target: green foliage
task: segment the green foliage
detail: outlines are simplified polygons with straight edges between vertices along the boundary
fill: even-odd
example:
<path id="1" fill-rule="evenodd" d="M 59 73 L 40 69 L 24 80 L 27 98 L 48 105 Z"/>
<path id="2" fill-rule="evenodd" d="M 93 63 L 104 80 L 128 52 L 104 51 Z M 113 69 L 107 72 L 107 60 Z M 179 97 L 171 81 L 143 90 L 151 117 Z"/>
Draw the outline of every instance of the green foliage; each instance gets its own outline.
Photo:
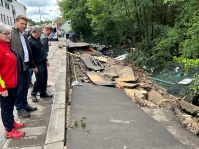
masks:
<path id="1" fill-rule="evenodd" d="M 120 51 L 132 48 L 140 49 L 138 51 L 129 55 L 127 59 L 128 61 L 142 66 L 147 64 L 151 67 L 159 69 L 163 68 L 168 62 L 173 60 L 173 57 L 181 57 L 191 59 L 197 59 L 199 56 L 199 17 L 198 2 L 194 0 L 134 0 L 130 1 L 126 0 L 64 0 L 59 2 L 60 7 L 63 15 L 67 20 L 71 20 L 72 30 L 82 37 L 85 41 L 112 45 L 116 47 L 124 47 Z"/>
<path id="2" fill-rule="evenodd" d="M 182 57 L 174 57 L 174 59 L 176 62 L 184 64 L 184 66 L 186 69 L 193 68 L 197 67 L 199 64 L 199 59 L 190 59 Z"/>
<path id="3" fill-rule="evenodd" d="M 92 21 L 87 17 L 86 18 L 86 14 L 89 13 L 88 7 L 86 6 L 87 0 L 64 0 L 60 2 L 59 1 L 59 5 L 61 9 L 64 18 L 68 19 L 66 20 L 71 20 L 71 24 L 73 31 L 75 31 L 79 36 L 82 35 L 84 36 L 89 35 L 91 34 L 90 22 Z"/>
<path id="4" fill-rule="evenodd" d="M 199 94 L 199 73 L 196 73 L 194 76 L 193 80 L 190 85 L 190 89 L 193 91 L 196 96 L 198 96 Z"/>
<path id="5" fill-rule="evenodd" d="M 34 27 L 36 25 L 47 24 L 51 22 L 50 20 L 47 20 L 39 22 L 35 22 L 31 19 L 28 18 L 28 22 L 32 24 Z"/>
<path id="6" fill-rule="evenodd" d="M 126 58 L 125 60 L 129 62 L 134 64 L 135 65 L 143 67 L 143 66 L 150 65 L 146 63 L 150 61 L 149 60 L 147 57 L 146 53 L 144 53 L 141 51 L 134 51 L 130 53 L 129 53 Z"/>
<path id="7" fill-rule="evenodd" d="M 29 22 L 33 25 L 35 25 L 35 22 L 31 19 L 28 18 L 28 22 Z"/>
<path id="8" fill-rule="evenodd" d="M 69 127 L 73 129 L 78 128 L 80 122 L 81 127 L 84 129 L 86 126 L 86 121 L 85 123 L 86 118 L 84 115 L 83 117 L 79 118 L 81 119 L 73 120 L 72 124 L 69 125 Z"/>

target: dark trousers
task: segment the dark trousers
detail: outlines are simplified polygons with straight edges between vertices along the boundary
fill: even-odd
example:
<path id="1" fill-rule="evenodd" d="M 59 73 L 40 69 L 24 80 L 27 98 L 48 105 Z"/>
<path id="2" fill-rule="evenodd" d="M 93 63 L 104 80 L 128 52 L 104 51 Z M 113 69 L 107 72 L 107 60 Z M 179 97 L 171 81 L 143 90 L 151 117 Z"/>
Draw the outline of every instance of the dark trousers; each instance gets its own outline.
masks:
<path id="1" fill-rule="evenodd" d="M 17 93 L 17 89 L 15 88 L 13 89 L 7 89 L 8 91 L 8 96 L 6 97 L 4 97 L 0 95 L 1 109 L 1 116 L 3 124 L 7 131 L 11 131 L 14 127 L 13 128 L 14 118 L 13 111 L 16 97 Z"/>
<path id="2" fill-rule="evenodd" d="M 29 85 L 32 81 L 32 78 L 33 72 L 32 68 L 30 69 L 29 70 Z"/>
<path id="3" fill-rule="evenodd" d="M 33 89 L 31 93 L 32 95 L 36 95 L 39 91 L 40 93 L 41 94 L 46 92 L 47 82 L 47 68 L 46 63 L 41 63 L 43 64 L 36 64 L 36 66 L 38 70 L 38 71 L 39 72 L 35 73 L 36 81 L 34 82 Z"/>
<path id="4" fill-rule="evenodd" d="M 28 63 L 25 63 L 26 69 L 26 70 L 22 72 L 22 78 L 18 78 L 17 96 L 15 104 L 17 110 L 24 109 L 24 107 L 28 104 L 27 99 L 28 92 L 29 86 L 29 67 Z"/>

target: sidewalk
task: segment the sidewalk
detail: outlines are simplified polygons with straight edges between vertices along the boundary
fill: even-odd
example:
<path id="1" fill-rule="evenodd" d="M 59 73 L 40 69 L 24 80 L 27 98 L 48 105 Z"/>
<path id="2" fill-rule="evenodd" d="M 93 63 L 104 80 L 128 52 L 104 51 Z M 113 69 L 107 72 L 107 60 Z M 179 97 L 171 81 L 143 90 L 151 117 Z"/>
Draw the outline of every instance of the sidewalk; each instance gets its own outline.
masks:
<path id="1" fill-rule="evenodd" d="M 47 92 L 51 93 L 51 91 L 54 95 L 53 99 L 43 99 L 37 98 L 39 99 L 37 103 L 32 103 L 30 96 L 30 92 L 32 88 L 29 89 L 29 94 L 28 100 L 30 105 L 37 106 L 38 110 L 31 113 L 31 118 L 21 118 L 16 115 L 16 110 L 14 110 L 15 114 L 15 119 L 21 121 L 25 123 L 25 127 L 22 129 L 25 133 L 25 137 L 21 139 L 4 139 L 4 129 L 2 125 L 2 120 L 0 123 L 1 132 L 0 139 L 0 149 L 2 146 L 4 149 L 11 148 L 36 149 L 44 149 L 42 148 L 49 149 L 60 149 L 64 147 L 65 129 L 65 102 L 66 96 L 65 98 L 66 66 L 66 48 L 60 49 L 58 47 L 58 42 L 51 42 L 53 46 L 50 46 L 49 54 L 48 58 L 50 65 L 48 69 L 48 83 L 51 84 L 51 87 L 47 88 Z"/>

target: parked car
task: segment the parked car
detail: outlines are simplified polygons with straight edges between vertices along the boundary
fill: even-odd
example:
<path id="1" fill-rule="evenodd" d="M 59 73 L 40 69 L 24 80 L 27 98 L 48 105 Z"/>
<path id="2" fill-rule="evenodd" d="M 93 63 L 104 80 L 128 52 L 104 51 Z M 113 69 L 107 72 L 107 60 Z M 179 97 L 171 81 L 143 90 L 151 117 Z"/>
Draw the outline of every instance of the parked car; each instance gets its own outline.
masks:
<path id="1" fill-rule="evenodd" d="M 51 35 L 47 38 L 49 38 L 49 41 L 58 41 L 58 36 L 56 28 L 53 28 Z"/>
<path id="2" fill-rule="evenodd" d="M 27 35 L 27 37 L 30 37 L 31 33 L 31 29 L 25 29 L 25 35 Z"/>

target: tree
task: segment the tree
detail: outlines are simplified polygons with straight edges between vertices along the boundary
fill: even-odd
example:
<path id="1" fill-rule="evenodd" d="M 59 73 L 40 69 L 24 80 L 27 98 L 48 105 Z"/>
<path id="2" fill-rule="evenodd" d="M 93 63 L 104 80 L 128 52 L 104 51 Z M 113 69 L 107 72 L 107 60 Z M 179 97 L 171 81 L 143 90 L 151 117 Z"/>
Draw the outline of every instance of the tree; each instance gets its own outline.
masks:
<path id="1" fill-rule="evenodd" d="M 91 29 L 90 25 L 91 21 L 87 16 L 86 18 L 86 14 L 90 12 L 89 11 L 86 5 L 87 1 L 88 0 L 64 0 L 60 2 L 59 1 L 59 5 L 61 10 L 63 14 L 63 17 L 67 19 L 67 20 L 71 20 L 71 24 L 72 28 L 78 35 L 89 36 L 91 33 Z"/>

